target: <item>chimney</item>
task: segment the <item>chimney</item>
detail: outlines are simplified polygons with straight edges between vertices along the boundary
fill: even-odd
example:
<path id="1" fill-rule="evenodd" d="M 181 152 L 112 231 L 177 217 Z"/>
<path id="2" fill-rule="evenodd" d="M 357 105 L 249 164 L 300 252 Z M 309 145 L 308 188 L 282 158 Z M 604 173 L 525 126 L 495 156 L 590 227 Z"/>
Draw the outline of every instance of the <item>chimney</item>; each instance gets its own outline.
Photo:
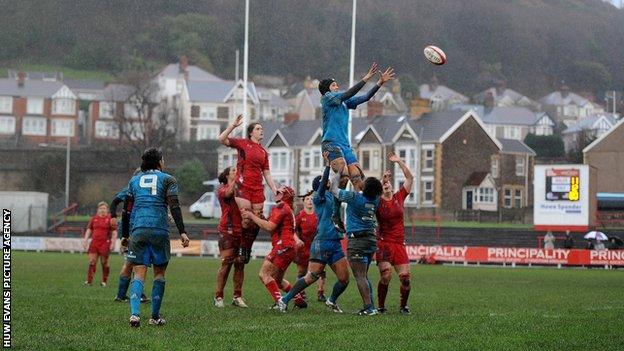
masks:
<path id="1" fill-rule="evenodd" d="M 188 59 L 186 55 L 182 55 L 179 59 L 179 66 L 180 72 L 187 72 L 188 68 Z"/>
<path id="2" fill-rule="evenodd" d="M 429 86 L 429 91 L 432 92 L 436 90 L 439 84 L 439 81 L 436 75 L 433 75 L 430 81 Z"/>
<path id="3" fill-rule="evenodd" d="M 299 114 L 292 112 L 288 113 L 285 113 L 284 116 L 284 122 L 285 124 L 289 124 L 291 123 L 299 120 Z"/>
<path id="4" fill-rule="evenodd" d="M 487 90 L 485 93 L 484 102 L 484 107 L 487 109 L 492 109 L 495 105 L 494 96 L 492 91 L 491 90 Z"/>
<path id="5" fill-rule="evenodd" d="M 24 87 L 26 75 L 24 71 L 20 69 L 20 70 L 17 75 L 18 87 L 20 87 L 20 88 Z"/>
<path id="6" fill-rule="evenodd" d="M 569 94 L 569 87 L 567 85 L 563 84 L 560 88 L 560 93 L 562 98 L 566 98 Z"/>
<path id="7" fill-rule="evenodd" d="M 305 89 L 313 89 L 314 87 L 314 81 L 312 80 L 310 76 L 306 76 L 306 77 L 303 82 L 303 85 Z"/>
<path id="8" fill-rule="evenodd" d="M 377 101 L 373 101 L 371 100 L 367 102 L 367 117 L 370 118 L 377 116 L 383 115 L 384 106 L 382 102 Z"/>
<path id="9" fill-rule="evenodd" d="M 503 94 L 507 88 L 507 84 L 505 80 L 503 79 L 501 79 L 496 82 L 496 90 L 497 96 L 499 96 Z"/>
<path id="10" fill-rule="evenodd" d="M 431 111 L 430 105 L 428 99 L 426 99 L 415 97 L 417 98 L 413 98 L 410 102 L 410 115 L 411 119 L 417 119 L 425 113 L 427 113 Z"/>

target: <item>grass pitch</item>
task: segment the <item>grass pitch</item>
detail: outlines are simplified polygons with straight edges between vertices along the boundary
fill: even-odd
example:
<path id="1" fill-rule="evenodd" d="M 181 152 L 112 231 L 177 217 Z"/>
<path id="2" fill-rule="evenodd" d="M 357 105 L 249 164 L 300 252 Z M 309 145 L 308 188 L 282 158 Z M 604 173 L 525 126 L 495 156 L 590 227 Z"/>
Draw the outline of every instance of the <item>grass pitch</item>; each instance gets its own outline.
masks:
<path id="1" fill-rule="evenodd" d="M 387 350 L 435 349 L 441 350 L 484 349 L 621 350 L 624 325 L 624 271 L 567 269 L 419 266 L 412 266 L 411 317 L 398 314 L 398 279 L 393 277 L 387 301 L 388 314 L 380 316 L 359 317 L 352 314 L 362 305 L 353 280 L 339 301 L 345 315 L 332 314 L 324 305 L 313 300 L 305 311 L 292 309 L 284 315 L 268 310 L 272 301 L 257 276 L 261 261 L 256 261 L 247 266 L 244 296 L 251 308 L 245 310 L 232 307 L 217 310 L 212 305 L 217 259 L 172 258 L 167 274 L 167 284 L 162 310 L 168 324 L 163 327 L 148 326 L 149 305 L 142 305 L 142 326 L 139 330 L 128 327 L 129 307 L 127 303 L 113 303 L 121 261 L 119 254 L 111 256 L 111 277 L 108 288 L 83 286 L 88 258 L 82 254 L 38 253 L 13 252 L 13 346 L 19 350 Z M 374 265 L 370 271 L 375 288 L 379 274 Z M 226 289 L 226 302 L 231 301 L 231 276 Z M 295 272 L 292 266 L 287 276 L 293 283 Z M 328 271 L 328 291 L 335 280 Z M 152 282 L 148 279 L 146 290 L 149 297 Z M 97 267 L 96 282 L 101 278 L 101 267 Z M 315 291 L 310 289 L 307 296 L 315 298 Z"/>

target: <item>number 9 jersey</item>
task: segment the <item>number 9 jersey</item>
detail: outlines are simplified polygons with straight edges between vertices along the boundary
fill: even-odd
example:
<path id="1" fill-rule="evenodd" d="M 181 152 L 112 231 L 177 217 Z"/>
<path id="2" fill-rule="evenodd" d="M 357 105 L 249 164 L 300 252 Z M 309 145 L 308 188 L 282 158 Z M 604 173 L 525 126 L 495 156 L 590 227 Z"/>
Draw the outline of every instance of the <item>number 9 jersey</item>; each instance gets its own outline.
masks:
<path id="1" fill-rule="evenodd" d="M 130 220 L 130 234 L 133 234 L 136 229 L 150 229 L 153 234 L 160 235 L 168 235 L 169 231 L 167 197 L 178 195 L 178 187 L 176 179 L 172 176 L 159 170 L 150 170 L 140 173 L 132 177 L 128 186 L 128 194 L 134 198 L 134 202 Z"/>

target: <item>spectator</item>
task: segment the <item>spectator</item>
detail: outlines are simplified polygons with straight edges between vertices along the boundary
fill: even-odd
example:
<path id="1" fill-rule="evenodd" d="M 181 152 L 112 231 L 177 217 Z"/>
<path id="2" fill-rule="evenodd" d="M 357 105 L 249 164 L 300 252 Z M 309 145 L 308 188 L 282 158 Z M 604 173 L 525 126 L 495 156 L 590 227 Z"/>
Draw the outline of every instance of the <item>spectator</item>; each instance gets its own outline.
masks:
<path id="1" fill-rule="evenodd" d="M 594 247 L 593 243 L 591 239 L 589 239 L 587 240 L 586 249 L 589 250 L 593 250 L 594 248 Z"/>
<path id="2" fill-rule="evenodd" d="M 554 244 L 555 238 L 551 231 L 548 231 L 546 235 L 544 237 L 544 249 L 546 249 L 550 250 L 554 249 Z"/>
<path id="3" fill-rule="evenodd" d="M 566 235 L 563 246 L 566 249 L 572 249 L 574 246 L 574 241 L 570 235 L 570 231 L 568 229 L 566 232 Z"/>
<path id="4" fill-rule="evenodd" d="M 601 251 L 606 249 L 603 241 L 597 240 L 595 246 L 594 244 L 594 249 L 598 251 Z"/>
<path id="5" fill-rule="evenodd" d="M 618 237 L 610 237 L 609 240 L 609 250 L 621 250 L 623 246 L 622 244 L 623 244 L 622 240 Z"/>

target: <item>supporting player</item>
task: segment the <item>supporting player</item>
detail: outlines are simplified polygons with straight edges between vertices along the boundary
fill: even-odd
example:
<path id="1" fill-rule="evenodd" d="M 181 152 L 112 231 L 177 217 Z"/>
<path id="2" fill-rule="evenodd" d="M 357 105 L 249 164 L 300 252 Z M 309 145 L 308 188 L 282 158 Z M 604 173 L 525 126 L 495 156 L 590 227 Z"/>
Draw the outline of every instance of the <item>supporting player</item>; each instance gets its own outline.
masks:
<path id="1" fill-rule="evenodd" d="M 259 217 L 253 211 L 243 210 L 242 213 L 243 217 L 252 221 L 262 229 L 270 232 L 272 241 L 272 249 L 265 259 L 259 273 L 259 277 L 269 292 L 276 305 L 274 306 L 281 310 L 277 304 L 281 297 L 280 288 L 287 293 L 292 287 L 288 281 L 284 279 L 284 274 L 291 262 L 294 260 L 296 253 L 294 234 L 294 216 L 292 210 L 292 206 L 295 194 L 293 189 L 287 186 L 283 186 L 278 189 L 275 197 L 276 201 L 276 205 L 272 210 L 269 219 L 265 220 Z"/>
<path id="2" fill-rule="evenodd" d="M 221 260 L 221 265 L 217 273 L 217 281 L 214 301 L 214 305 L 220 308 L 225 307 L 223 299 L 224 295 L 223 291 L 227 281 L 232 266 L 234 266 L 234 273 L 233 278 L 234 288 L 232 305 L 244 308 L 248 307 L 242 297 L 242 289 L 244 277 L 244 262 L 239 258 L 238 254 L 241 243 L 241 214 L 234 198 L 236 187 L 236 167 L 227 167 L 218 177 L 219 181 L 222 185 L 219 189 L 217 193 L 218 200 L 221 208 L 221 218 L 218 226 L 219 234 L 219 248 Z"/>
<path id="3" fill-rule="evenodd" d="M 308 265 L 310 257 L 310 249 L 317 230 L 318 220 L 317 216 L 314 210 L 314 206 L 312 197 L 313 193 L 312 192 L 303 196 L 303 208 L 297 215 L 295 219 L 296 227 L 296 236 L 303 241 L 303 245 L 297 249 L 297 255 L 294 262 L 297 264 L 297 277 L 298 279 L 306 275 L 308 269 Z M 325 302 L 326 298 L 324 294 L 324 288 L 325 278 L 321 276 L 317 281 L 317 299 L 321 302 Z M 301 295 L 306 298 L 304 290 Z"/>
<path id="4" fill-rule="evenodd" d="M 130 290 L 130 306 L 131 310 L 130 327 L 140 327 L 139 305 L 148 266 L 154 264 L 154 278 L 152 292 L 152 312 L 149 325 L 164 325 L 165 321 L 160 314 L 160 309 L 164 295 L 165 287 L 165 273 L 170 257 L 170 245 L 167 206 L 170 210 L 180 235 L 180 239 L 183 247 L 188 247 L 189 239 L 185 230 L 178 198 L 178 187 L 176 179 L 167 173 L 162 172 L 164 162 L 161 151 L 155 148 L 150 148 L 143 153 L 142 158 L 141 173 L 132 177 L 128 186 L 128 194 L 133 197 L 134 201 L 130 222 L 131 233 L 127 258 L 133 267 L 134 278 L 131 283 Z"/>
<path id="5" fill-rule="evenodd" d="M 404 174 L 405 181 L 398 191 L 393 194 L 393 187 L 389 170 L 385 173 L 383 181 L 383 193 L 376 214 L 379 225 L 378 236 L 378 249 L 376 253 L 376 258 L 380 274 L 380 280 L 378 284 L 378 310 L 381 314 L 386 312 L 385 301 L 389 283 L 392 277 L 392 268 L 396 269 L 400 282 L 400 313 L 409 314 L 410 310 L 407 305 L 410 289 L 410 267 L 405 245 L 404 224 L 404 202 L 411 192 L 413 181 L 413 175 L 405 163 L 394 153 L 389 153 L 389 161 L 398 165 Z"/>
<path id="6" fill-rule="evenodd" d="M 374 307 L 372 286 L 367 275 L 374 254 L 376 250 L 376 238 L 375 234 L 376 222 L 375 213 L 377 209 L 382 191 L 382 183 L 372 176 L 365 179 L 362 193 L 343 190 L 339 188 L 337 183 L 341 177 L 338 173 L 332 172 L 331 181 L 331 191 L 340 201 L 348 204 L 346 212 L 348 245 L 347 250 L 348 259 L 359 291 L 363 302 L 363 309 L 359 311 L 357 315 L 374 315 L 378 313 Z"/>
<path id="7" fill-rule="evenodd" d="M 130 232 L 129 228 L 130 216 L 133 204 L 133 199 L 128 194 L 127 188 L 125 188 L 117 194 L 111 203 L 111 217 L 115 220 L 117 216 L 116 209 L 119 204 L 123 203 L 121 222 L 118 222 L 119 233 L 121 237 L 120 254 L 124 255 L 124 263 L 119 274 L 118 285 L 118 290 L 114 301 L 119 302 L 125 302 L 129 301 L 127 294 L 131 279 L 132 273 L 132 267 L 125 257 L 128 250 L 128 240 Z M 141 303 L 147 303 L 151 300 L 143 293 L 141 296 Z M 140 172 L 140 167 L 135 171 L 135 175 Z"/>
<path id="8" fill-rule="evenodd" d="M 83 246 L 87 249 L 89 262 L 87 277 L 84 285 L 91 286 L 96 269 L 96 265 L 99 257 L 102 268 L 102 277 L 101 286 L 106 288 L 110 269 L 108 261 L 109 255 L 114 247 L 115 241 L 112 239 L 117 237 L 117 227 L 115 221 L 111 219 L 107 202 L 99 202 L 97 208 L 97 213 L 90 220 L 85 232 Z M 91 237 L 91 243 L 88 242 Z"/>
<path id="9" fill-rule="evenodd" d="M 269 166 L 268 153 L 261 144 L 263 137 L 263 129 L 260 123 L 252 123 L 247 127 L 246 138 L 230 138 L 229 136 L 233 130 L 242 124 L 242 115 L 238 115 L 234 121 L 219 136 L 219 141 L 224 145 L 236 149 L 238 154 L 237 171 L 238 193 L 235 198 L 237 204 L 240 210 L 252 211 L 261 218 L 265 199 L 264 194 L 263 177 L 273 193 L 276 194 L 276 187 L 271 176 Z M 259 229 L 253 222 L 244 219 L 242 223 L 242 234 L 243 238 L 240 253 L 245 263 L 249 262 L 252 246 L 258 233 Z"/>
<path id="10" fill-rule="evenodd" d="M 356 191 L 362 191 L 364 175 L 351 148 L 348 132 L 348 109 L 354 109 L 360 104 L 369 101 L 384 83 L 394 78 L 395 74 L 392 68 L 387 68 L 381 75 L 375 86 L 367 94 L 359 96 L 355 95 L 378 70 L 378 65 L 374 62 L 367 73 L 363 76 L 361 81 L 343 92 L 339 91 L 339 86 L 335 79 L 329 78 L 321 80 L 318 88 L 321 95 L 322 115 L 322 152 L 329 152 L 332 171 L 341 174 L 339 189 L 346 189 L 349 177 Z M 336 200 L 332 218 L 339 231 L 344 232 L 344 226 L 340 217 L 340 203 Z"/>
<path id="11" fill-rule="evenodd" d="M 333 202 L 334 195 L 326 191 L 329 187 L 328 181 L 330 169 L 326 151 L 324 155 L 326 166 L 322 177 L 318 175 L 313 181 L 313 200 L 318 219 L 317 232 L 311 246 L 310 259 L 306 275 L 298 279 L 291 291 L 278 302 L 278 307 L 284 312 L 287 308 L 288 302 L 293 299 L 296 295 L 324 275 L 325 266 L 329 265 L 336 275 L 338 281 L 333 285 L 332 295 L 324 302 L 333 312 L 343 313 L 337 304 L 338 297 L 345 291 L 349 283 L 349 277 L 348 264 L 341 245 L 343 235 L 337 231 L 332 222 Z"/>

